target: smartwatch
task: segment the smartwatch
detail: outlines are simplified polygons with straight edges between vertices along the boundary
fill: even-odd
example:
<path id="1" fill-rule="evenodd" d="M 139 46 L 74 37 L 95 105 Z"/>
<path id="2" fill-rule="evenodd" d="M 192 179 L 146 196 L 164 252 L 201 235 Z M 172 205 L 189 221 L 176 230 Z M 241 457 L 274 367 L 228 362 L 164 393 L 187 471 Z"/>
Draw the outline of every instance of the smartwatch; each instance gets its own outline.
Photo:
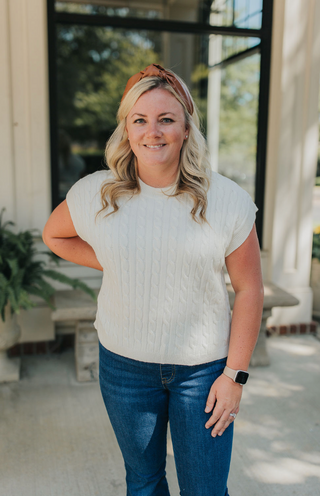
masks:
<path id="1" fill-rule="evenodd" d="M 232 369 L 227 366 L 225 366 L 223 373 L 228 377 L 232 379 L 235 383 L 242 385 L 246 384 L 247 381 L 249 376 L 249 373 L 245 371 Z"/>

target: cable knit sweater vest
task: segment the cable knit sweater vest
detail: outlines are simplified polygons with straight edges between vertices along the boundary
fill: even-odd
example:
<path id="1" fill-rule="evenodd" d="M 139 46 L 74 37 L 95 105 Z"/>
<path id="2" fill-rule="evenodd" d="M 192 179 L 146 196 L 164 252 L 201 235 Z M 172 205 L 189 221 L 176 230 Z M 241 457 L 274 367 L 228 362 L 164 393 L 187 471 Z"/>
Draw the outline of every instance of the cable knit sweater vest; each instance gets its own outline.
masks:
<path id="1" fill-rule="evenodd" d="M 103 280 L 98 299 L 98 307 L 95 324 L 101 344 L 111 351 L 126 357 L 147 362 L 195 365 L 227 357 L 230 328 L 230 311 L 223 271 L 225 258 L 243 243 L 248 236 L 254 224 L 256 208 L 249 195 L 234 182 L 214 172 L 211 173 L 211 183 L 208 195 L 207 224 L 199 224 L 192 220 L 190 212 L 193 206 L 191 198 L 185 194 L 178 197 L 169 197 L 170 188 L 160 189 L 151 187 L 140 181 L 141 193 L 123 198 L 119 202 L 119 211 L 105 218 L 105 212 L 96 216 L 101 207 L 100 191 L 102 183 L 113 175 L 110 171 L 99 171 L 78 181 L 67 194 L 67 202 L 75 228 L 79 236 L 92 246 L 103 269 Z"/>

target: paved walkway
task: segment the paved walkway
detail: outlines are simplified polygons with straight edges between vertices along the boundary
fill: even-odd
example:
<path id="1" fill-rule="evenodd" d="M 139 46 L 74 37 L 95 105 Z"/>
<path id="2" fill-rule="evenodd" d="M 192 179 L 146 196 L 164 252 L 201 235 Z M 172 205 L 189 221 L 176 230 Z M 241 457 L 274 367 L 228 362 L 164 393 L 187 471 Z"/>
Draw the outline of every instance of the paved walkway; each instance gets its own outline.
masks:
<path id="1" fill-rule="evenodd" d="M 19 383 L 0 385 L 0 496 L 125 496 L 124 472 L 122 460 L 100 396 L 97 383 L 78 384 L 75 377 L 73 352 L 66 352 L 60 355 L 25 357 L 22 364 L 22 379 Z M 268 338 L 268 347 L 271 358 L 271 367 L 251 369 L 251 377 L 245 388 L 240 412 L 236 420 L 234 448 L 229 486 L 231 496 L 320 496 L 320 341 L 312 336 L 289 336 Z M 175 474 L 173 455 L 169 440 L 169 449 L 167 469 L 171 496 L 178 496 L 179 492 Z"/>

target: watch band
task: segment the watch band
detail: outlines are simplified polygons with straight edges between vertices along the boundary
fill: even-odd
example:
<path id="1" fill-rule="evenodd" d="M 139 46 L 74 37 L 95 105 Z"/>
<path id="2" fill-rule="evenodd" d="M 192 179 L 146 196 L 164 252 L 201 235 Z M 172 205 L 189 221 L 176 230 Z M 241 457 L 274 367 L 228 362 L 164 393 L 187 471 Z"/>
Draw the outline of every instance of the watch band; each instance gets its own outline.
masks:
<path id="1" fill-rule="evenodd" d="M 241 385 L 243 385 L 246 383 L 249 376 L 248 372 L 241 370 L 234 370 L 227 366 L 225 366 L 223 373 L 228 377 L 230 378 L 235 382 Z"/>

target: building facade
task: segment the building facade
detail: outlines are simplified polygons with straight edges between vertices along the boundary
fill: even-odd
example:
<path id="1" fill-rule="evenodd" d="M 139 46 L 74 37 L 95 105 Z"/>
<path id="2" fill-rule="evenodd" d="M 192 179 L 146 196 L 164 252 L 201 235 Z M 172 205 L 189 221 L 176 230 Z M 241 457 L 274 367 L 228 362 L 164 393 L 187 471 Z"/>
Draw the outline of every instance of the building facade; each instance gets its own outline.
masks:
<path id="1" fill-rule="evenodd" d="M 312 238 L 312 193 L 316 171 L 318 143 L 318 105 L 320 60 L 320 2 L 313 0 L 274 0 L 273 4 L 269 93 L 267 107 L 265 163 L 261 228 L 261 255 L 264 279 L 272 282 L 296 296 L 301 304 L 291 308 L 275 308 L 269 322 L 273 325 L 310 322 L 312 318 L 312 292 L 310 286 L 310 277 Z M 0 83 L 0 170 L 0 190 L 1 206 L 6 208 L 6 218 L 14 221 L 19 229 L 36 229 L 41 231 L 52 210 L 54 192 L 52 168 L 52 90 L 49 79 L 50 69 L 50 35 L 48 38 L 48 4 L 46 0 L 0 0 L 0 58 L 1 62 Z M 213 168 L 218 169 L 218 136 L 215 132 L 219 116 L 219 107 L 222 51 L 221 42 L 222 33 L 211 36 L 208 30 L 207 55 L 211 71 L 207 72 L 207 133 Z M 182 77 L 188 82 L 193 78 L 189 54 L 193 52 L 199 40 L 187 34 L 167 31 L 162 34 L 161 57 L 167 67 L 180 67 Z M 182 2 L 178 1 L 159 3 L 166 20 L 192 23 L 195 11 L 193 1 Z M 101 275 L 96 271 L 62 262 L 63 270 L 69 275 L 80 277 L 93 287 L 98 287 Z M 32 324 L 27 324 L 21 339 L 30 340 L 37 338 L 37 332 Z M 217 7 L 211 14 L 211 25 L 218 24 L 221 11 Z M 41 330 L 42 339 L 51 338 L 52 326 L 47 331 Z M 39 310 L 36 318 L 49 318 L 46 309 Z M 134 6 L 149 3 L 125 1 L 118 4 Z M 255 47 L 251 44 L 245 49 L 254 51 Z M 95 4 L 117 4 L 102 1 Z M 121 30 L 121 17 L 116 22 Z M 217 5 L 229 2 L 210 2 Z M 155 16 L 154 26 L 160 22 Z"/>

